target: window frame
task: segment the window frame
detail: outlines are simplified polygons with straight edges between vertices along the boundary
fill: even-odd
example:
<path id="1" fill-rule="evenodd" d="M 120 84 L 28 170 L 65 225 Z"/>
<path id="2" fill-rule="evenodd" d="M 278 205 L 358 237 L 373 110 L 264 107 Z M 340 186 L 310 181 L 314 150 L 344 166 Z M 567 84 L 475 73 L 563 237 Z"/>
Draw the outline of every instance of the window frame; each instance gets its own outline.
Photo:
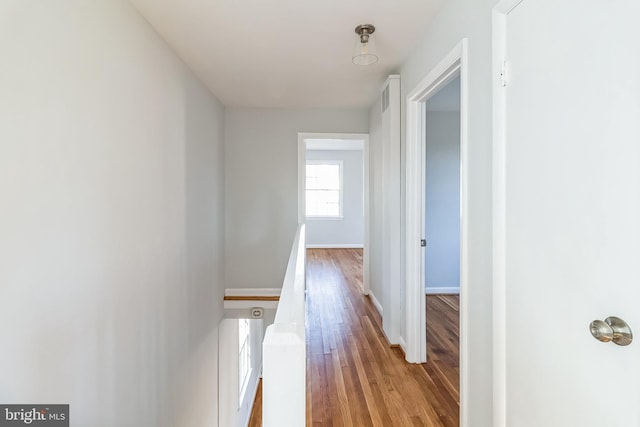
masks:
<path id="1" fill-rule="evenodd" d="M 306 220 L 344 220 L 344 184 L 343 177 L 344 161 L 336 159 L 322 160 L 324 159 L 307 159 L 305 163 L 305 190 L 304 188 L 305 202 L 304 210 Z M 308 215 L 306 207 L 307 195 L 308 189 L 306 188 L 307 166 L 310 165 L 339 165 L 339 195 L 338 206 L 339 210 L 338 215 Z"/>
<path id="2" fill-rule="evenodd" d="M 252 348 L 251 343 L 251 323 L 250 319 L 238 319 L 238 387 L 238 407 L 240 408 L 244 400 L 245 395 L 247 391 L 253 369 L 252 365 L 251 352 Z M 244 336 L 240 335 L 243 329 L 247 332 Z M 245 361 L 246 365 L 244 371 L 241 369 Z M 241 323 L 245 324 L 246 328 L 241 327 Z"/>

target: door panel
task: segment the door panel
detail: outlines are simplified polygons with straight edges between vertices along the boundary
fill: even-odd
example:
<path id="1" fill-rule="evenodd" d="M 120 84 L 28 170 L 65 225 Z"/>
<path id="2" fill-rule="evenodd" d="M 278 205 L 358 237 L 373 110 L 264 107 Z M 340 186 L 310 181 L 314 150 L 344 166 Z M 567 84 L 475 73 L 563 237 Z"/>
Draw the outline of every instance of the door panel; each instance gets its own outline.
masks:
<path id="1" fill-rule="evenodd" d="M 636 0 L 524 0 L 507 17 L 507 57 L 508 63 L 506 169 L 506 265 L 507 425 L 511 427 L 629 427 L 640 426 L 640 341 L 625 347 L 597 342 L 589 333 L 589 322 L 613 315 L 623 318 L 640 334 L 640 47 L 640 3 Z"/>

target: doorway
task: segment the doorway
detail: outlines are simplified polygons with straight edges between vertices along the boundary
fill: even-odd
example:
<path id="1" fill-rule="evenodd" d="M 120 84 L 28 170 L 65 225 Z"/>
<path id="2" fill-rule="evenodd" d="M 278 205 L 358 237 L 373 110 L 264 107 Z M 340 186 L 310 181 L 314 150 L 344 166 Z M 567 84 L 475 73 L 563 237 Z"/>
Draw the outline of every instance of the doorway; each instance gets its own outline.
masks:
<path id="1" fill-rule="evenodd" d="M 424 234 L 426 242 L 424 262 L 425 280 L 425 290 L 427 295 L 458 295 L 460 287 L 460 77 L 457 76 L 425 102 L 425 183 L 423 196 L 425 213 Z"/>
<path id="2" fill-rule="evenodd" d="M 415 363 L 428 362 L 426 325 L 427 321 L 427 304 L 425 296 L 428 288 L 437 293 L 459 294 L 459 383 L 461 426 L 467 426 L 466 405 L 467 375 L 466 330 L 467 259 L 467 225 L 468 221 L 467 204 L 468 194 L 467 175 L 467 40 L 463 39 L 407 96 L 406 179 L 405 275 L 406 293 L 406 360 Z M 436 121 L 436 109 L 453 109 L 452 105 L 437 107 L 445 101 L 439 99 L 448 93 L 450 99 L 457 97 L 459 110 L 449 118 L 449 127 L 456 125 L 453 116 L 457 116 L 457 146 L 452 145 L 441 153 L 448 159 L 446 168 L 433 153 L 428 160 L 427 136 L 446 120 L 441 116 Z M 439 215 L 446 219 L 448 231 L 444 236 L 437 236 L 442 226 L 431 224 L 444 199 L 449 210 Z M 432 188 L 428 195 L 429 185 L 441 181 L 447 176 L 447 184 L 440 187 L 450 189 L 442 194 Z M 435 246 L 439 246 L 440 256 L 446 257 L 446 268 L 441 268 L 438 274 L 435 266 L 442 267 Z M 441 200 L 430 210 L 427 203 L 433 195 Z M 427 172 L 427 165 L 433 161 L 431 168 Z M 429 247 L 432 238 L 434 246 Z"/>
<path id="3" fill-rule="evenodd" d="M 299 197 L 298 212 L 299 222 L 307 223 L 307 248 L 338 249 L 362 249 L 363 285 L 362 293 L 369 294 L 369 254 L 368 250 L 369 238 L 369 167 L 368 134 L 299 133 L 298 182 Z"/>
<path id="4" fill-rule="evenodd" d="M 452 401 L 457 401 L 459 390 L 459 302 L 460 278 L 460 76 L 458 75 L 425 101 L 424 164 L 425 177 L 423 198 L 424 202 L 424 231 L 425 243 L 423 264 L 426 305 L 426 323 L 427 365 L 441 376 L 443 382 L 451 386 L 446 390 Z"/>

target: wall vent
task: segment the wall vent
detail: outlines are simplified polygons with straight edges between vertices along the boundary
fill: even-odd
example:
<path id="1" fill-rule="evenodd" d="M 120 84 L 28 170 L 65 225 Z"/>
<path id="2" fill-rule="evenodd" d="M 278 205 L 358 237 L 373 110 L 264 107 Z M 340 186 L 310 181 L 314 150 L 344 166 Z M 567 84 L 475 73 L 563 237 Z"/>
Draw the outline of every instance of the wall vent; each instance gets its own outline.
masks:
<path id="1" fill-rule="evenodd" d="M 383 91 L 382 96 L 382 112 L 386 111 L 389 105 L 389 86 L 387 85 Z"/>

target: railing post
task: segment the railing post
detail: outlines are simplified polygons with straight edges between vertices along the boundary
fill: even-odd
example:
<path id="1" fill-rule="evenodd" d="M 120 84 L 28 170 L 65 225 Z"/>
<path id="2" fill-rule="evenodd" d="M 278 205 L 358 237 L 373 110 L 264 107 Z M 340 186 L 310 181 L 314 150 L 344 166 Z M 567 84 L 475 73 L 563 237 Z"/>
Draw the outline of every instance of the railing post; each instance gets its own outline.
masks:
<path id="1" fill-rule="evenodd" d="M 306 256 L 305 227 L 302 223 L 298 229 L 292 247 L 274 323 L 267 328 L 263 345 L 263 374 L 262 397 L 263 427 L 304 427 L 306 423 L 306 353 L 305 330 L 305 262 Z"/>
<path id="2" fill-rule="evenodd" d="M 306 357 L 305 344 L 295 332 L 288 332 L 279 330 L 281 325 L 271 325 L 267 330 L 265 340 L 263 360 L 263 427 L 304 427 L 306 412 Z"/>

